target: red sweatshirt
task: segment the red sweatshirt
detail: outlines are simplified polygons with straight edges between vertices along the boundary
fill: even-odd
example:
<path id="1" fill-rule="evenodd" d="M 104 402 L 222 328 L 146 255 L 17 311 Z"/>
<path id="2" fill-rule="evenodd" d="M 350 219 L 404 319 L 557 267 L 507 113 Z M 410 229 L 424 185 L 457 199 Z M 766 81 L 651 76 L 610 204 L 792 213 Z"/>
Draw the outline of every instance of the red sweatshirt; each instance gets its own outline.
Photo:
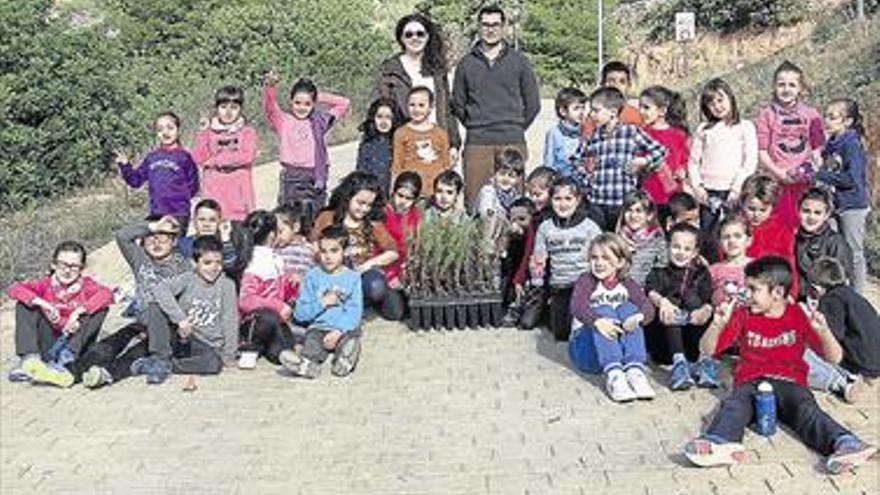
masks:
<path id="1" fill-rule="evenodd" d="M 239 312 L 244 315 L 262 308 L 270 309 L 280 316 L 280 314 L 287 302 L 297 296 L 298 288 L 283 271 L 283 260 L 276 256 L 270 247 L 263 246 L 255 246 L 253 253 L 253 257 L 242 277 L 239 299 Z"/>
<path id="2" fill-rule="evenodd" d="M 750 313 L 747 307 L 738 307 L 719 335 L 715 350 L 716 356 L 736 343 L 739 348 L 740 359 L 734 368 L 734 384 L 739 385 L 761 377 L 769 377 L 792 381 L 805 387 L 808 367 L 802 356 L 807 346 L 820 355 L 824 353 L 821 340 L 811 326 L 807 316 L 797 304 L 788 304 L 782 317 L 774 318 Z"/>
<path id="3" fill-rule="evenodd" d="M 404 213 L 398 213 L 392 208 L 390 204 L 386 204 L 383 210 L 385 217 L 385 226 L 387 231 L 394 240 L 397 250 L 400 256 L 397 261 L 385 267 L 384 270 L 387 280 L 391 281 L 400 277 L 405 263 L 406 251 L 406 235 L 415 235 L 422 217 L 418 208 L 412 207 Z"/>
<path id="4" fill-rule="evenodd" d="M 71 313 L 78 307 L 82 307 L 87 313 L 91 314 L 108 307 L 112 304 L 113 296 L 111 289 L 100 284 L 89 276 L 82 276 L 75 282 L 67 287 L 63 286 L 50 275 L 39 279 L 15 283 L 7 289 L 8 296 L 16 301 L 32 307 L 32 301 L 38 297 L 47 301 L 59 309 L 60 319 L 52 324 L 53 329 L 57 334 L 65 326 Z"/>
<path id="5" fill-rule="evenodd" d="M 795 259 L 795 232 L 784 224 L 776 214 L 772 213 L 770 217 L 759 225 L 751 227 L 752 233 L 752 240 L 745 253 L 749 258 L 756 259 L 768 255 L 779 255 L 788 261 L 793 274 L 793 280 L 790 294 L 798 294 L 797 273 Z"/>
<path id="6" fill-rule="evenodd" d="M 677 172 L 686 172 L 689 154 L 687 134 L 683 130 L 673 127 L 669 127 L 665 129 L 658 129 L 647 126 L 642 129 L 652 138 L 664 146 L 667 151 L 665 162 L 656 170 L 648 174 L 643 181 L 642 187 L 656 204 L 667 204 L 671 195 L 682 190 L 682 183 L 675 180 L 673 175 Z"/>

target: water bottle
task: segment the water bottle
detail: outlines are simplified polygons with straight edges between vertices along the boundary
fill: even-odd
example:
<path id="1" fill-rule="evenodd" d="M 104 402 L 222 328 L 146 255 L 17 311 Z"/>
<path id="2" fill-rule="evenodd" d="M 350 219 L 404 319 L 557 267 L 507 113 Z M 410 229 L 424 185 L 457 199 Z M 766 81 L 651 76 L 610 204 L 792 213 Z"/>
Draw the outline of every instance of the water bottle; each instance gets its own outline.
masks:
<path id="1" fill-rule="evenodd" d="M 766 437 L 772 436 L 776 431 L 776 408 L 775 397 L 772 385 L 768 381 L 763 381 L 758 385 L 756 394 L 754 398 L 755 420 L 755 432 Z"/>

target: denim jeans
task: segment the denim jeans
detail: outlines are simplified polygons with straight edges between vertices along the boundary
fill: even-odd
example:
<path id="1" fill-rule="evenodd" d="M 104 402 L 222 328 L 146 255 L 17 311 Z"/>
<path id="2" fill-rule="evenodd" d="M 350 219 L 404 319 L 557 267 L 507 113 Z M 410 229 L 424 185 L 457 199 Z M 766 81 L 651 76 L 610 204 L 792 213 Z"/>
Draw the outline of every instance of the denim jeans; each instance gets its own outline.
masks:
<path id="1" fill-rule="evenodd" d="M 594 322 L 590 322 L 590 333 L 595 349 L 598 368 L 604 373 L 613 368 L 627 368 L 635 366 L 643 367 L 647 359 L 643 329 L 640 325 L 632 331 L 625 331 L 615 338 L 607 338 L 595 329 Z M 620 326 L 626 318 L 638 313 L 638 308 L 633 304 L 628 302 L 619 305 L 615 308 L 608 306 L 601 306 L 595 309 L 601 317 L 616 320 Z"/>
<path id="2" fill-rule="evenodd" d="M 811 389 L 828 392 L 843 393 L 845 387 L 851 379 L 851 374 L 841 367 L 826 361 L 809 348 L 804 353 L 804 359 L 809 367 L 807 379 L 808 385 Z"/>

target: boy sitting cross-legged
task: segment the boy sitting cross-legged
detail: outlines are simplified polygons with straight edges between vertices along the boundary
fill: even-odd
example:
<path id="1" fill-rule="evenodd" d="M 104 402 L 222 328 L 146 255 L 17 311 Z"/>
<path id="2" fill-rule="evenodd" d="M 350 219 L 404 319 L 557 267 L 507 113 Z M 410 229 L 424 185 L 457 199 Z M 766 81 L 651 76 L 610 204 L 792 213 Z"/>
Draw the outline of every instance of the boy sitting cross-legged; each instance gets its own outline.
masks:
<path id="1" fill-rule="evenodd" d="M 828 457 L 826 464 L 828 471 L 834 474 L 841 473 L 867 460 L 878 451 L 876 447 L 865 443 L 821 410 L 806 385 L 807 365 L 803 357 L 805 348 L 811 348 L 832 363 L 839 362 L 842 356 L 841 348 L 820 312 L 813 310 L 808 316 L 801 307 L 787 302 L 793 276 L 789 263 L 779 256 L 765 256 L 746 265 L 747 302 L 745 306 L 734 308 L 731 302 L 722 304 L 718 309 L 712 324 L 700 341 L 701 353 L 717 355 L 732 345 L 738 344 L 741 358 L 734 370 L 734 384 L 730 396 L 724 400 L 706 432 L 686 445 L 684 455 L 698 467 L 731 464 L 744 458 L 744 449 L 741 442 L 745 427 L 755 418 L 754 397 L 759 383 L 766 381 L 772 385 L 779 420 L 790 428 L 809 447 Z"/>
<path id="2" fill-rule="evenodd" d="M 288 349 L 281 352 L 279 359 L 284 367 L 296 376 L 315 378 L 320 374 L 321 366 L 330 352 L 334 353 L 332 371 L 335 376 L 347 376 L 356 367 L 360 353 L 360 328 L 363 311 L 363 299 L 360 274 L 344 265 L 344 253 L 349 235 L 341 225 L 334 225 L 321 230 L 318 242 L 318 265 L 307 271 L 301 286 L 294 314 L 294 320 L 306 325 L 305 342 L 299 350 Z"/>

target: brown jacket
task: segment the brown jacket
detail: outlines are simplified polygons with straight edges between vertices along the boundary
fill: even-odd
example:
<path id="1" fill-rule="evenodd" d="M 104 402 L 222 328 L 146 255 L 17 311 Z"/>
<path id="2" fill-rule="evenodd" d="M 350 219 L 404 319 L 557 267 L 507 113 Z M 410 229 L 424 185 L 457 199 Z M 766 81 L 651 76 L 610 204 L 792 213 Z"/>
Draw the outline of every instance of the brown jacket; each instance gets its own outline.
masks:
<path id="1" fill-rule="evenodd" d="M 393 147 L 391 168 L 392 182 L 402 171 L 414 171 L 419 175 L 422 181 L 422 196 L 429 196 L 433 194 L 434 180 L 440 173 L 449 168 L 450 164 L 449 148 L 446 133 L 443 129 L 435 125 L 428 131 L 416 131 L 409 125 L 404 125 L 395 131 L 393 139 Z"/>

